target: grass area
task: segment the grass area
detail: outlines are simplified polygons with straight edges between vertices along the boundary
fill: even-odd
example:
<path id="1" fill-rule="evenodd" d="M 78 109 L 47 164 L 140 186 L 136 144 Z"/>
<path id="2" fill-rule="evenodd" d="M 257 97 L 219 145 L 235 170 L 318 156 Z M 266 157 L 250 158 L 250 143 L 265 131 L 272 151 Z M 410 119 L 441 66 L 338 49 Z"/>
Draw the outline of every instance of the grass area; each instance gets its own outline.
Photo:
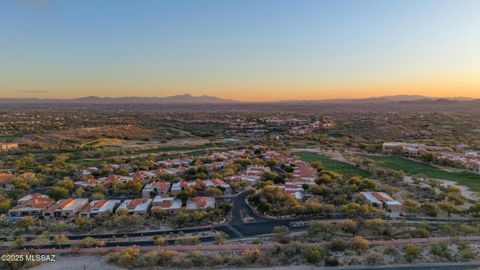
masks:
<path id="1" fill-rule="evenodd" d="M 7 142 L 13 142 L 17 137 L 13 135 L 2 135 L 4 136 L 0 136 L 0 141 Z"/>
<path id="2" fill-rule="evenodd" d="M 333 130 L 323 129 L 319 129 L 315 131 L 315 134 L 325 135 L 326 136 L 334 138 L 340 138 L 346 136 L 339 130 Z"/>
<path id="3" fill-rule="evenodd" d="M 461 185 L 467 186 L 473 191 L 480 192 L 480 175 L 475 173 L 466 171 L 456 172 L 449 172 L 436 167 L 429 164 L 418 162 L 400 157 L 392 156 L 364 156 L 378 162 L 384 166 L 396 170 L 402 170 L 408 175 L 423 174 L 430 178 L 449 180 L 456 182 Z"/>
<path id="4" fill-rule="evenodd" d="M 167 134 L 167 135 L 175 137 L 178 137 L 180 134 L 181 133 L 177 130 L 176 130 L 169 128 L 159 128 L 158 130 L 162 132 L 168 133 Z"/>
<path id="5" fill-rule="evenodd" d="M 71 160 L 68 162 L 81 166 L 79 167 L 97 166 L 104 161 L 109 162 L 107 160 L 112 157 L 107 157 L 104 159 L 94 159 L 96 160 L 84 159 Z M 202 150 L 198 150 L 188 151 L 184 153 L 185 155 L 192 156 L 200 156 L 213 153 L 219 151 L 217 150 L 212 150 L 204 149 Z M 161 157 L 162 158 L 177 158 L 181 156 L 183 154 L 170 154 L 166 153 L 166 155 Z M 143 158 L 138 157 L 136 158 L 132 158 L 131 160 L 139 160 Z"/>
<path id="6" fill-rule="evenodd" d="M 217 143 L 210 143 L 208 144 L 192 146 L 167 146 L 156 148 L 141 150 L 137 150 L 132 153 L 132 155 L 141 154 L 145 154 L 149 153 L 154 154 L 168 152 L 184 152 L 197 150 L 201 150 L 214 147 L 216 148 L 225 146 L 225 144 Z"/>
<path id="7" fill-rule="evenodd" d="M 295 154 L 301 159 L 305 161 L 311 163 L 318 161 L 321 161 L 326 169 L 338 172 L 345 175 L 354 176 L 368 177 L 371 175 L 369 172 L 357 167 L 340 161 L 334 160 L 324 155 L 316 153 L 310 152 L 299 152 Z"/>
<path id="8" fill-rule="evenodd" d="M 115 139 L 105 138 L 104 139 L 100 139 L 88 142 L 82 145 L 82 147 L 85 146 L 97 147 L 104 146 L 118 146 L 124 143 L 124 141 L 119 139 Z"/>

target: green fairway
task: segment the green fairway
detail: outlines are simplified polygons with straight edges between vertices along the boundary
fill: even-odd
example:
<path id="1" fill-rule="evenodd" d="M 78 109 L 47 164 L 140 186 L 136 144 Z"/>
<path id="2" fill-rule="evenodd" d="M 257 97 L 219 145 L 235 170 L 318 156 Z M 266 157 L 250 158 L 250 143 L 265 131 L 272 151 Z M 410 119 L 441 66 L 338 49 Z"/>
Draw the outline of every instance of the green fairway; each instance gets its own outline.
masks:
<path id="1" fill-rule="evenodd" d="M 342 174 L 352 176 L 357 175 L 363 177 L 369 177 L 370 173 L 362 169 L 346 163 L 335 160 L 323 155 L 317 153 L 309 152 L 299 152 L 295 154 L 300 158 L 300 159 L 310 163 L 318 161 L 321 161 L 326 169 L 338 172 Z"/>
<path id="2" fill-rule="evenodd" d="M 459 184 L 464 185 L 468 187 L 473 191 L 480 192 L 480 175 L 475 173 L 466 171 L 458 172 L 449 172 L 428 164 L 418 162 L 400 157 L 392 156 L 364 156 L 379 162 L 384 166 L 396 170 L 402 170 L 408 175 L 423 174 L 431 178 L 449 180 L 457 182 Z"/>

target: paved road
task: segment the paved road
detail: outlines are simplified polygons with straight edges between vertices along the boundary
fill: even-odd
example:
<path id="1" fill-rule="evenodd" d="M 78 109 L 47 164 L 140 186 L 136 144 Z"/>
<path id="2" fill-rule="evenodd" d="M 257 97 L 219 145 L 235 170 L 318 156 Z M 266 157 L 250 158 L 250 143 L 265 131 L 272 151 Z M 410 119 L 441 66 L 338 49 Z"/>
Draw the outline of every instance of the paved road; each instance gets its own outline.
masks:
<path id="1" fill-rule="evenodd" d="M 211 231 L 222 231 L 231 239 L 235 239 L 249 237 L 253 237 L 272 233 L 275 226 L 287 226 L 292 232 L 305 230 L 308 225 L 292 226 L 291 222 L 296 221 L 306 221 L 318 219 L 331 220 L 343 220 L 346 216 L 337 216 L 333 217 L 329 216 L 303 217 L 291 218 L 283 220 L 273 219 L 257 215 L 245 202 L 249 192 L 245 191 L 231 198 L 233 202 L 232 211 L 232 219 L 229 223 L 215 226 L 182 229 L 165 231 L 163 230 L 155 230 L 139 232 L 126 232 L 98 234 L 66 235 L 70 240 L 80 240 L 88 237 L 92 237 L 100 239 L 108 239 L 115 238 L 119 240 L 126 236 L 130 238 L 139 237 L 144 237 L 160 235 L 176 234 L 180 232 L 189 233 L 199 233 Z M 126 246 L 134 244 L 141 246 L 154 245 L 153 241 L 149 241 L 127 240 L 128 241 L 117 241 L 113 243 L 106 242 L 106 246 L 110 247 L 117 246 Z M 452 222 L 452 219 L 416 218 L 405 218 L 410 222 L 417 222 L 425 220 L 432 222 Z M 210 243 L 214 241 L 214 238 L 210 236 L 200 236 L 199 239 L 202 243 Z M 243 223 L 241 212 L 253 218 L 253 223 Z M 459 219 L 454 222 L 473 222 L 477 220 L 463 219 Z M 53 245 L 46 245 L 41 248 L 51 248 L 56 247 Z M 392 220 L 392 218 L 386 217 L 382 218 L 386 220 Z M 6 237 L 0 237 L 0 240 L 6 241 Z M 168 244 L 174 244 L 174 240 L 170 240 Z M 29 241 L 35 236 L 26 237 Z M 69 245 L 64 245 L 61 247 L 69 247 Z"/>

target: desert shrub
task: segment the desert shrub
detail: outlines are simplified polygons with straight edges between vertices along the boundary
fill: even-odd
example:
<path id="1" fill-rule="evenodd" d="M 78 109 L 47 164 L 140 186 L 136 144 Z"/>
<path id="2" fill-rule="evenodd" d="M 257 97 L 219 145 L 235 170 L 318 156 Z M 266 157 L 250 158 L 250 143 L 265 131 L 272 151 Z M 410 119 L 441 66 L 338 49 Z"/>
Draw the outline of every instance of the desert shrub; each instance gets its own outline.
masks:
<path id="1" fill-rule="evenodd" d="M 411 232 L 412 237 L 419 238 L 428 238 L 430 235 L 430 231 L 424 228 L 418 228 Z"/>
<path id="2" fill-rule="evenodd" d="M 325 266 L 338 266 L 340 263 L 337 257 L 333 256 L 328 256 L 327 258 L 326 256 L 325 262 Z"/>
<path id="3" fill-rule="evenodd" d="M 364 238 L 361 236 L 357 236 L 352 239 L 350 244 L 352 248 L 358 252 L 364 251 L 368 249 L 369 245 L 369 241 Z"/>
<path id="4" fill-rule="evenodd" d="M 405 255 L 405 259 L 409 262 L 411 262 L 420 256 L 421 252 L 421 248 L 419 246 L 412 244 L 407 244 L 404 249 Z"/>
<path id="5" fill-rule="evenodd" d="M 434 256 L 435 255 L 440 258 L 445 258 L 451 261 L 452 255 L 448 249 L 448 243 L 444 242 L 442 243 L 436 243 L 431 245 L 431 252 Z"/>
<path id="6" fill-rule="evenodd" d="M 323 259 L 324 255 L 324 249 L 320 246 L 313 246 L 306 249 L 304 256 L 308 263 L 315 264 L 317 264 Z"/>
<path id="7" fill-rule="evenodd" d="M 328 246 L 328 249 L 332 251 L 336 251 L 340 252 L 345 250 L 346 248 L 346 244 L 343 240 L 337 239 L 333 239 Z"/>
<path id="8" fill-rule="evenodd" d="M 140 256 L 140 249 L 135 246 L 131 246 L 133 247 L 128 247 L 126 248 L 120 253 L 118 261 L 119 264 L 125 266 L 132 266 L 136 265 L 138 260 Z"/>
<path id="9" fill-rule="evenodd" d="M 369 265 L 371 265 L 382 264 L 384 261 L 383 256 L 381 253 L 377 252 L 373 252 L 369 254 L 368 254 L 365 259 L 365 263 Z"/>
<path id="10" fill-rule="evenodd" d="M 462 258 L 466 260 L 470 260 L 475 258 L 477 257 L 477 253 L 472 247 L 468 247 L 461 250 L 460 249 L 460 254 Z"/>

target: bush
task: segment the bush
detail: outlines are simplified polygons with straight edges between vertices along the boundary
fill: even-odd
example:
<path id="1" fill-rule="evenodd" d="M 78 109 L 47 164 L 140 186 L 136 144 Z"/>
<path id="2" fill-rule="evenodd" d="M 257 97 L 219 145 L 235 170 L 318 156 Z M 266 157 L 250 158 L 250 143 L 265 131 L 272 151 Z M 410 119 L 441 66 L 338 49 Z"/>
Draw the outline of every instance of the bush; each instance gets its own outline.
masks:
<path id="1" fill-rule="evenodd" d="M 404 247 L 405 254 L 405 259 L 409 262 L 411 262 L 420 256 L 421 252 L 421 248 L 419 246 L 413 244 L 409 244 Z"/>
<path id="2" fill-rule="evenodd" d="M 123 266 L 126 266 L 130 267 L 136 265 L 137 262 L 140 256 L 140 249 L 135 246 L 131 246 L 133 247 L 128 247 L 123 250 L 119 255 L 118 259 L 118 263 Z"/>
<path id="3" fill-rule="evenodd" d="M 318 246 L 312 246 L 314 247 L 309 247 L 306 251 L 304 256 L 308 263 L 315 264 L 317 264 L 323 259 L 324 255 L 324 250 L 322 247 Z"/>
<path id="4" fill-rule="evenodd" d="M 357 251 L 359 251 L 358 252 L 367 250 L 369 246 L 369 241 L 364 238 L 361 236 L 357 236 L 353 238 L 351 242 L 351 247 Z"/>
<path id="5" fill-rule="evenodd" d="M 262 251 L 260 249 L 256 248 L 250 248 L 245 250 L 244 250 L 242 254 L 245 260 L 250 263 L 254 263 L 258 261 L 263 255 Z"/>
<path id="6" fill-rule="evenodd" d="M 382 263 L 384 262 L 382 254 L 378 252 L 371 252 L 365 259 L 365 263 L 369 265 L 383 264 Z"/>
<path id="7" fill-rule="evenodd" d="M 328 247 L 331 251 L 336 251 L 340 252 L 345 250 L 346 248 L 346 244 L 343 240 L 337 239 L 335 239 L 331 241 Z"/>
<path id="8" fill-rule="evenodd" d="M 105 245 L 105 243 L 103 240 L 97 239 L 90 237 L 86 237 L 80 242 L 80 246 L 85 247 L 101 247 Z"/>
<path id="9" fill-rule="evenodd" d="M 436 243 L 431 245 L 431 253 L 439 257 L 440 258 L 447 258 L 445 259 L 451 260 L 452 256 L 450 253 L 450 251 L 448 249 L 448 243 L 444 242 L 445 243 Z"/>
<path id="10" fill-rule="evenodd" d="M 384 254 L 394 256 L 398 255 L 399 253 L 398 249 L 394 246 L 390 244 L 386 246 L 385 245 L 383 252 Z"/>
<path id="11" fill-rule="evenodd" d="M 474 227 L 467 224 L 461 224 L 459 229 L 465 236 L 467 235 L 471 235 L 477 232 L 477 229 Z"/>
<path id="12" fill-rule="evenodd" d="M 290 240 L 289 235 L 289 231 L 288 227 L 284 226 L 275 226 L 273 230 L 274 235 L 273 238 L 274 241 L 284 244 L 287 244 Z"/>
<path id="13" fill-rule="evenodd" d="M 464 259 L 469 260 L 473 259 L 477 257 L 477 253 L 472 247 L 469 247 L 462 249 L 460 252 L 461 257 Z"/>
<path id="14" fill-rule="evenodd" d="M 430 235 L 430 231 L 424 228 L 418 228 L 411 232 L 412 237 L 419 238 L 428 238 Z"/>
<path id="15" fill-rule="evenodd" d="M 154 236 L 154 239 L 153 237 L 155 245 L 165 245 L 167 244 L 167 240 L 163 237 L 159 235 L 155 235 L 157 236 Z"/>
<path id="16" fill-rule="evenodd" d="M 340 264 L 338 258 L 334 256 L 330 256 L 325 259 L 325 266 L 338 266 Z"/>

